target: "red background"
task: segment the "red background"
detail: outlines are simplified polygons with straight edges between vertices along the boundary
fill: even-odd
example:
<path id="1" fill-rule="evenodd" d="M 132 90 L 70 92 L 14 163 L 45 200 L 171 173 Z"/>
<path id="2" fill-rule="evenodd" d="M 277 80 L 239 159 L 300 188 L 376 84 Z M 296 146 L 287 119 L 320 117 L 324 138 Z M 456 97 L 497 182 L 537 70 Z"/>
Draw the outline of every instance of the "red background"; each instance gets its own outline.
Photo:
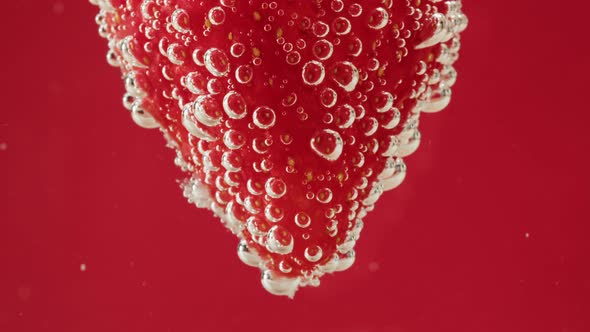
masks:
<path id="1" fill-rule="evenodd" d="M 105 63 L 106 43 L 98 37 L 94 17 L 98 10 L 86 1 L 11 1 L 2 1 L 0 153 L 0 331 L 110 331 L 329 331 L 380 332 L 546 331 L 575 332 L 590 331 L 589 187 L 590 183 L 588 85 L 589 78 L 588 5 L 586 1 L 465 1 L 464 8 L 470 19 L 457 69 L 460 75 L 451 106 L 440 114 L 424 116 L 422 123 L 423 144 L 418 152 L 407 160 L 409 171 L 405 184 L 385 196 L 365 221 L 366 227 L 357 248 L 357 263 L 348 271 L 323 278 L 320 288 L 304 288 L 293 300 L 271 296 L 261 288 L 258 271 L 241 263 L 235 254 L 237 241 L 208 213 L 186 203 L 175 180 L 181 177 L 159 132 L 136 128 L 121 104 L 123 88 L 119 72 Z"/>

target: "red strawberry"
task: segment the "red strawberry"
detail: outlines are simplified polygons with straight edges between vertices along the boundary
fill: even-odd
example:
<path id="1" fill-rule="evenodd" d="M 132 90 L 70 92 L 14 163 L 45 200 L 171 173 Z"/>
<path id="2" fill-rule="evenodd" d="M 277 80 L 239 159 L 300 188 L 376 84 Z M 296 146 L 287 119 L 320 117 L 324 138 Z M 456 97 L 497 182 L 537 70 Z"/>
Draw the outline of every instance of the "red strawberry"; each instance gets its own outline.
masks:
<path id="1" fill-rule="evenodd" d="M 127 90 L 123 102 L 141 127 L 160 129 L 177 153 L 175 163 L 191 176 L 183 184 L 185 196 L 199 207 L 210 208 L 240 240 L 238 255 L 245 263 L 262 269 L 262 284 L 272 294 L 293 296 L 299 286 L 318 285 L 322 274 L 348 269 L 356 258 L 353 249 L 363 227 L 362 220 L 385 190 L 393 189 L 403 181 L 406 169 L 402 158 L 413 152 L 419 145 L 418 119 L 420 112 L 437 112 L 448 104 L 456 74 L 451 64 L 458 58 L 459 34 L 467 24 L 460 1 L 422 0 L 367 0 L 358 2 L 335 0 L 288 0 L 282 1 L 236 0 L 90 0 L 101 9 L 96 19 L 100 35 L 109 40 L 108 62 L 122 69 Z"/>

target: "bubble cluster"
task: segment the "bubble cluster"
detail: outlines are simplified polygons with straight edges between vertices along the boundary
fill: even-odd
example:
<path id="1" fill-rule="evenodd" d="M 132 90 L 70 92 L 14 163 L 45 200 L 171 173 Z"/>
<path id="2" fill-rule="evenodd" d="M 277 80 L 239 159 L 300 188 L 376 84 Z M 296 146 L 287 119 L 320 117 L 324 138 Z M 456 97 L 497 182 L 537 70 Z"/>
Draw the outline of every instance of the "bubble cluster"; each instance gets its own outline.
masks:
<path id="1" fill-rule="evenodd" d="M 363 227 L 363 218 L 373 209 L 383 193 L 400 185 L 406 176 L 405 158 L 419 147 L 421 139 L 419 127 L 421 113 L 436 113 L 448 106 L 457 75 L 453 65 L 458 58 L 460 35 L 468 23 L 458 0 L 388 1 L 370 2 L 333 0 L 299 2 L 251 0 L 210 0 L 194 2 L 175 0 L 143 0 L 131 1 L 89 0 L 101 9 L 96 18 L 98 33 L 108 41 L 107 63 L 122 70 L 124 81 L 123 105 L 135 123 L 145 128 L 159 128 L 176 153 L 175 163 L 190 176 L 182 185 L 184 196 L 197 207 L 210 209 L 226 227 L 240 238 L 237 254 L 244 263 L 262 269 L 262 286 L 273 294 L 291 296 L 301 286 L 317 286 L 323 274 L 348 269 L 355 260 L 354 248 Z"/>

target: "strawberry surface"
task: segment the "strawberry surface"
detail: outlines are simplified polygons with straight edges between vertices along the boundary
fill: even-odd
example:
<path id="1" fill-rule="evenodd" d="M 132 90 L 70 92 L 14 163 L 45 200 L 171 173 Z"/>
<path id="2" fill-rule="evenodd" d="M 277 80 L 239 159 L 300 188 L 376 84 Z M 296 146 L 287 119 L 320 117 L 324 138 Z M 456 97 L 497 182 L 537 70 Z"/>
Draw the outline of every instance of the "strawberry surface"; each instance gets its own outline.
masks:
<path id="1" fill-rule="evenodd" d="M 261 268 L 263 287 L 273 294 L 293 296 L 299 286 L 318 286 L 321 275 L 347 269 L 355 261 L 354 247 L 363 227 L 363 217 L 370 212 L 383 192 L 399 185 L 405 177 L 406 168 L 402 158 L 415 151 L 421 141 L 418 126 L 420 112 L 437 112 L 448 105 L 456 75 L 452 65 L 457 58 L 460 45 L 459 34 L 468 24 L 459 1 L 382 0 L 352 1 L 328 0 L 285 1 L 231 0 L 90 0 L 101 8 L 96 18 L 100 34 L 109 41 L 108 63 L 122 69 L 126 88 L 123 103 L 137 124 L 147 128 L 159 128 L 177 154 L 175 161 L 189 176 L 182 184 L 185 197 L 198 207 L 211 209 L 227 228 L 240 238 L 237 254 L 244 263 Z"/>

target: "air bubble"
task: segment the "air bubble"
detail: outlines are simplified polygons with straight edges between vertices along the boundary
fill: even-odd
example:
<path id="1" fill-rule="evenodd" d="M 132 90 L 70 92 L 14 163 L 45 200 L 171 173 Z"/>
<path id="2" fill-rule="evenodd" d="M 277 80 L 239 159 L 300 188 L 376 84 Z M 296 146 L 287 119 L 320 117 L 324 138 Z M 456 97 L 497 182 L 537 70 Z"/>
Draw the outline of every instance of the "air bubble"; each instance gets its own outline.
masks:
<path id="1" fill-rule="evenodd" d="M 423 75 L 425 74 L 428 67 L 425 61 L 420 60 L 417 66 L 416 73 L 418 75 Z"/>
<path id="2" fill-rule="evenodd" d="M 228 171 L 231 172 L 237 172 L 241 170 L 242 164 L 242 159 L 239 153 L 235 151 L 227 151 L 223 153 L 221 162 L 223 167 Z"/>
<path id="3" fill-rule="evenodd" d="M 225 96 L 223 100 L 223 108 L 226 113 L 230 118 L 235 119 L 240 119 L 244 118 L 247 114 L 247 108 L 245 100 L 239 92 L 233 91 L 229 91 Z"/>
<path id="4" fill-rule="evenodd" d="M 400 145 L 396 154 L 397 156 L 401 157 L 405 157 L 411 154 L 416 151 L 420 144 L 421 138 L 420 132 L 416 129 L 415 129 L 412 134 L 408 139 L 402 140 L 400 138 Z"/>
<path id="5" fill-rule="evenodd" d="M 335 123 L 339 128 L 344 129 L 351 127 L 355 120 L 355 111 L 353 107 L 347 104 L 338 107 L 334 112 L 334 119 Z"/>
<path id="6" fill-rule="evenodd" d="M 249 196 L 244 199 L 244 208 L 249 212 L 252 214 L 256 214 L 260 213 L 262 206 L 262 202 L 259 198 L 251 196 Z"/>
<path id="7" fill-rule="evenodd" d="M 271 197 L 272 198 L 277 199 L 282 197 L 286 194 L 287 190 L 286 184 L 285 183 L 282 179 L 274 177 L 271 177 L 266 181 L 265 188 L 267 195 Z"/>
<path id="8" fill-rule="evenodd" d="M 377 131 L 379 124 L 377 120 L 373 117 L 363 118 L 361 125 L 361 129 L 362 129 L 365 136 L 372 136 Z"/>
<path id="9" fill-rule="evenodd" d="M 327 160 L 334 161 L 338 159 L 342 153 L 343 149 L 343 141 L 340 134 L 330 129 L 324 129 L 316 134 L 311 140 L 310 142 L 312 150 L 318 154 L 321 157 Z"/>
<path id="10" fill-rule="evenodd" d="M 268 152 L 268 148 L 265 143 L 263 139 L 259 137 L 257 137 L 252 140 L 252 148 L 256 153 L 260 154 L 264 154 Z"/>
<path id="11" fill-rule="evenodd" d="M 312 31 L 315 36 L 321 38 L 327 36 L 330 30 L 329 26 L 325 23 L 321 21 L 317 21 L 319 22 L 315 22 L 312 26 Z"/>
<path id="12" fill-rule="evenodd" d="M 144 64 L 137 58 L 135 54 L 136 48 L 136 44 L 133 36 L 129 36 L 122 40 L 120 46 L 121 54 L 126 62 L 130 65 L 140 68 L 148 68 L 148 66 Z"/>
<path id="13" fill-rule="evenodd" d="M 452 66 L 448 65 L 444 67 L 442 75 L 443 83 L 447 88 L 451 88 L 456 82 L 457 78 L 457 72 Z"/>
<path id="14" fill-rule="evenodd" d="M 196 95 L 202 95 L 206 93 L 207 85 L 207 79 L 201 73 L 197 72 L 193 72 L 188 74 L 185 79 L 185 84 L 188 89 L 192 93 Z"/>
<path id="15" fill-rule="evenodd" d="M 392 129 L 394 128 L 400 123 L 401 119 L 401 113 L 398 108 L 393 107 L 389 112 L 385 113 L 384 114 L 388 117 L 384 118 L 387 119 L 385 123 L 382 120 L 382 124 L 381 124 L 384 129 Z"/>
<path id="16" fill-rule="evenodd" d="M 284 255 L 289 254 L 292 252 L 294 244 L 294 239 L 290 232 L 284 227 L 279 225 L 275 225 L 269 230 L 268 235 L 266 246 L 267 250 L 274 253 Z"/>
<path id="17" fill-rule="evenodd" d="M 274 126 L 276 119 L 275 111 L 270 108 L 265 106 L 261 106 L 256 109 L 253 114 L 253 121 L 256 126 L 262 129 L 268 129 Z"/>
<path id="18" fill-rule="evenodd" d="M 332 191 L 328 188 L 323 188 L 319 190 L 318 191 L 316 197 L 317 201 L 324 204 L 331 202 L 333 195 Z"/>
<path id="19" fill-rule="evenodd" d="M 220 122 L 221 124 L 222 116 L 221 108 L 218 102 L 212 97 L 208 95 L 204 95 L 198 97 L 194 103 L 194 115 L 197 120 L 204 125 L 209 126 L 217 126 Z"/>
<path id="20" fill-rule="evenodd" d="M 286 62 L 290 65 L 295 65 L 299 63 L 301 59 L 301 56 L 299 52 L 297 51 L 293 51 L 289 53 L 288 53 L 286 57 Z"/>
<path id="21" fill-rule="evenodd" d="M 215 141 L 217 138 L 208 133 L 202 128 L 200 126 L 198 122 L 194 113 L 194 108 L 192 103 L 187 105 L 183 108 L 182 117 L 182 123 L 185 128 L 194 136 L 205 141 Z"/>
<path id="22" fill-rule="evenodd" d="M 232 45 L 230 49 L 230 54 L 234 57 L 238 58 L 242 56 L 245 52 L 245 48 L 244 44 L 238 42 L 233 44 Z"/>
<path id="23" fill-rule="evenodd" d="M 258 266 L 261 261 L 260 257 L 253 251 L 249 248 L 246 241 L 242 239 L 239 243 L 237 251 L 238 256 L 242 262 L 249 266 L 256 267 Z"/>
<path id="24" fill-rule="evenodd" d="M 355 254 L 354 250 L 352 250 L 347 253 L 346 253 L 344 257 L 341 257 L 338 263 L 338 265 L 335 271 L 342 271 L 346 270 L 351 267 L 354 263 L 355 259 Z"/>
<path id="25" fill-rule="evenodd" d="M 451 89 L 447 87 L 442 83 L 439 89 L 432 91 L 429 101 L 426 103 L 422 109 L 423 112 L 428 113 L 435 113 L 441 111 L 449 105 L 451 98 Z"/>
<path id="26" fill-rule="evenodd" d="M 131 110 L 134 102 L 135 102 L 136 98 L 129 94 L 130 93 L 125 93 L 122 100 L 124 108 L 128 110 Z"/>
<path id="27" fill-rule="evenodd" d="M 190 31 L 189 18 L 189 17 L 186 11 L 182 9 L 176 9 L 171 16 L 171 21 L 172 25 L 176 31 L 183 33 L 187 33 Z"/>
<path id="28" fill-rule="evenodd" d="M 134 122 L 139 126 L 143 128 L 149 129 L 158 128 L 160 124 L 154 119 L 152 115 L 147 112 L 141 107 L 140 100 L 134 102 L 131 108 L 131 115 Z"/>
<path id="29" fill-rule="evenodd" d="M 320 98 L 320 102 L 324 107 L 329 108 L 333 107 L 336 104 L 337 100 L 337 94 L 333 89 L 329 88 L 326 88 L 321 91 L 319 98 Z"/>
<path id="30" fill-rule="evenodd" d="M 280 135 L 280 141 L 285 145 L 290 145 L 293 141 L 293 136 L 287 133 Z"/>
<path id="31" fill-rule="evenodd" d="M 381 113 L 389 111 L 392 107 L 395 99 L 393 95 L 391 93 L 387 92 L 382 92 L 377 96 L 376 96 L 374 101 L 376 112 Z"/>
<path id="32" fill-rule="evenodd" d="M 370 191 L 366 198 L 362 201 L 363 205 L 367 206 L 372 205 L 376 203 L 383 193 L 383 186 L 382 184 L 378 182 L 374 182 Z"/>
<path id="33" fill-rule="evenodd" d="M 338 35 L 345 35 L 351 32 L 351 24 L 349 20 L 344 17 L 338 17 L 333 21 L 332 26 L 333 31 Z"/>
<path id="34" fill-rule="evenodd" d="M 355 156 L 354 154 L 351 159 L 352 165 L 359 168 L 363 166 L 365 162 L 365 158 L 363 154 L 359 151 L 355 152 Z"/>
<path id="35" fill-rule="evenodd" d="M 305 49 L 307 44 L 306 43 L 304 39 L 299 39 L 296 41 L 296 45 L 298 49 Z"/>
<path id="36" fill-rule="evenodd" d="M 356 241 L 353 237 L 349 235 L 346 238 L 342 243 L 337 245 L 336 247 L 338 252 L 342 254 L 345 254 L 354 248 Z"/>
<path id="37" fill-rule="evenodd" d="M 339 258 L 338 254 L 334 254 L 331 259 L 322 266 L 320 267 L 322 272 L 327 273 L 331 273 L 335 271 L 338 266 L 339 262 Z"/>
<path id="38" fill-rule="evenodd" d="M 323 252 L 320 246 L 314 245 L 316 246 L 311 246 L 305 249 L 304 255 L 307 260 L 313 263 L 318 261 L 322 258 Z"/>
<path id="39" fill-rule="evenodd" d="M 353 17 L 357 17 L 361 15 L 363 9 L 361 5 L 357 3 L 353 3 L 355 4 L 351 4 L 348 10 L 349 15 Z"/>
<path id="40" fill-rule="evenodd" d="M 237 0 L 220 0 L 220 4 L 226 7 L 233 8 L 231 7 L 235 7 L 236 3 Z"/>
<path id="41" fill-rule="evenodd" d="M 113 50 L 109 50 L 107 53 L 107 60 L 108 64 L 114 67 L 119 67 L 121 64 L 119 59 L 117 55 Z"/>
<path id="42" fill-rule="evenodd" d="M 168 48 L 168 44 L 169 46 L 170 42 L 167 37 L 162 37 L 158 43 L 158 51 L 164 56 L 168 56 L 166 55 L 166 51 Z"/>
<path id="43" fill-rule="evenodd" d="M 402 183 L 405 178 L 406 174 L 406 166 L 402 158 L 388 158 L 386 162 L 385 167 L 381 174 L 379 174 L 378 178 L 383 186 L 383 190 L 387 191 L 393 189 L 397 187 Z"/>
<path id="44" fill-rule="evenodd" d="M 270 293 L 274 295 L 287 296 L 291 298 L 293 297 L 299 285 L 299 278 L 290 278 L 280 277 L 270 270 L 266 270 L 262 273 L 261 282 L 264 288 Z"/>
<path id="45" fill-rule="evenodd" d="M 328 41 L 324 39 L 322 39 L 317 41 L 314 45 L 312 49 L 314 56 L 320 60 L 326 60 L 330 58 L 332 56 L 333 52 L 333 44 Z"/>
<path id="46" fill-rule="evenodd" d="M 273 167 L 273 163 L 268 159 L 264 159 L 263 161 L 262 159 L 260 166 L 261 164 L 261 169 L 265 172 L 269 172 L 271 171 Z"/>
<path id="47" fill-rule="evenodd" d="M 380 7 L 373 9 L 369 15 L 369 22 L 368 24 L 370 28 L 377 30 L 381 29 L 387 25 L 389 19 L 389 15 L 387 11 L 384 9 Z"/>
<path id="48" fill-rule="evenodd" d="M 331 74 L 331 78 L 341 87 L 346 91 L 350 92 L 354 90 L 359 80 L 359 74 L 358 70 L 352 63 L 347 61 L 339 62 L 332 68 Z"/>
<path id="49" fill-rule="evenodd" d="M 247 189 L 250 194 L 255 195 L 262 195 L 264 189 L 261 183 L 260 182 L 249 179 L 247 182 Z"/>
<path id="50" fill-rule="evenodd" d="M 193 51 L 192 56 L 193 61 L 199 66 L 205 66 L 204 59 L 205 52 L 202 49 L 198 48 Z M 161 41 L 162 42 L 164 39 L 161 40 Z"/>
<path id="51" fill-rule="evenodd" d="M 140 9 L 142 16 L 146 21 L 154 18 L 154 13 L 156 10 L 156 5 L 154 1 L 152 0 L 145 0 L 141 5 Z"/>
<path id="52" fill-rule="evenodd" d="M 310 226 L 311 224 L 311 219 L 308 214 L 307 214 L 304 212 L 300 212 L 296 214 L 294 219 L 297 226 L 301 228 L 306 228 Z"/>
<path id="53" fill-rule="evenodd" d="M 282 209 L 272 204 L 270 204 L 266 206 L 264 216 L 270 221 L 274 223 L 276 223 L 282 220 L 284 216 L 284 213 Z"/>
<path id="54" fill-rule="evenodd" d="M 357 57 L 362 53 L 363 47 L 362 41 L 357 37 L 355 37 L 348 43 L 348 47 L 347 47 L 349 54 L 355 57 Z"/>
<path id="55" fill-rule="evenodd" d="M 282 260 L 279 264 L 279 270 L 282 272 L 287 274 L 291 272 L 292 271 L 292 267 L 286 260 Z"/>
<path id="56" fill-rule="evenodd" d="M 303 66 L 302 75 L 303 80 L 305 84 L 313 86 L 321 84 L 324 79 L 325 75 L 325 70 L 323 66 L 320 62 L 314 61 L 309 61 Z"/>
<path id="57" fill-rule="evenodd" d="M 433 46 L 440 43 L 444 39 L 448 36 L 448 27 L 449 23 L 445 15 L 441 13 L 436 13 L 432 15 L 430 21 L 432 22 L 429 28 L 434 30 L 428 38 L 415 47 L 415 49 L 422 49 Z"/>
<path id="58" fill-rule="evenodd" d="M 173 43 L 168 46 L 166 54 L 169 61 L 176 65 L 182 65 L 184 62 L 186 57 L 186 53 L 184 49 L 181 45 L 174 43 Z"/>
<path id="59" fill-rule="evenodd" d="M 228 129 L 230 130 L 226 131 L 223 137 L 224 144 L 230 149 L 235 150 L 240 149 L 245 143 L 245 139 L 243 135 L 236 130 L 232 129 Z"/>
<path id="60" fill-rule="evenodd" d="M 344 6 L 344 5 L 343 1 L 339 0 L 332 0 L 330 6 L 331 4 L 331 9 L 335 12 L 340 12 L 343 10 Z"/>
<path id="61" fill-rule="evenodd" d="M 242 65 L 237 68 L 235 72 L 235 76 L 237 81 L 242 84 L 246 84 L 250 82 L 252 80 L 253 76 L 253 71 L 251 66 L 247 65 Z"/>
<path id="62" fill-rule="evenodd" d="M 282 99 L 281 104 L 286 107 L 289 107 L 294 105 L 297 101 L 297 94 L 293 92 L 293 93 L 288 94 L 287 96 Z"/>
<path id="63" fill-rule="evenodd" d="M 226 16 L 225 12 L 222 7 L 217 6 L 210 9 L 208 13 L 208 18 L 212 25 L 219 25 L 223 24 L 226 18 Z"/>
<path id="64" fill-rule="evenodd" d="M 378 60 L 375 58 L 370 58 L 367 65 L 367 69 L 370 71 L 375 71 L 378 69 L 379 69 L 380 64 Z"/>
<path id="65" fill-rule="evenodd" d="M 128 73 L 125 77 L 124 81 L 126 90 L 131 96 L 138 98 L 143 98 L 147 96 L 147 93 L 140 87 L 137 76 L 137 73 L 132 71 Z"/>
<path id="66" fill-rule="evenodd" d="M 205 66 L 212 75 L 219 77 L 226 76 L 229 70 L 229 61 L 226 54 L 222 51 L 215 48 L 210 48 L 204 55 L 204 60 Z"/>

